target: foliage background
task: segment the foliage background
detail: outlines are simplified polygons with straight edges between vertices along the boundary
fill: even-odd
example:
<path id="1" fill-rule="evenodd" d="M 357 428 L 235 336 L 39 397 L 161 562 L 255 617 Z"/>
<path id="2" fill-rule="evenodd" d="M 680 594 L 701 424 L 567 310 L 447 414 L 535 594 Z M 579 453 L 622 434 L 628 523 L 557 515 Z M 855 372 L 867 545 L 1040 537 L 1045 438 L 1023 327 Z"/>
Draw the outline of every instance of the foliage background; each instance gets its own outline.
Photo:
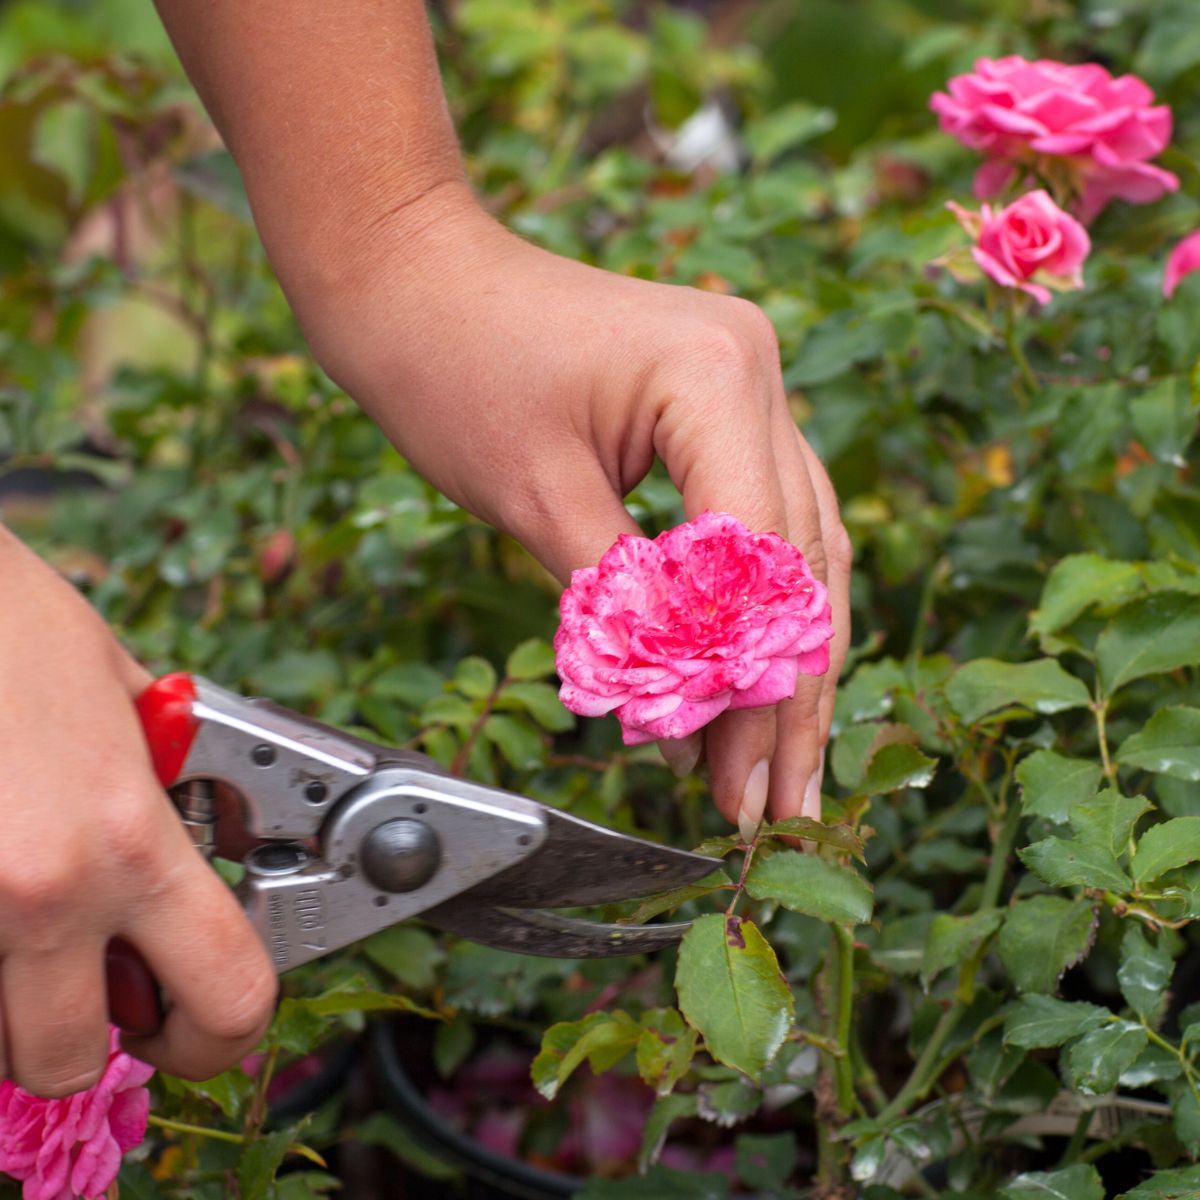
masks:
<path id="1" fill-rule="evenodd" d="M 272 1065 L 361 1026 L 359 1011 L 419 1002 L 440 1014 L 434 1057 L 445 1076 L 504 1029 L 520 1043 L 556 1021 L 538 1079 L 552 1093 L 584 1056 L 627 1082 L 641 1151 L 561 1154 L 602 1085 L 584 1069 L 523 1130 L 534 1159 L 593 1177 L 586 1195 L 854 1195 L 894 1197 L 892 1183 L 949 1196 L 1182 1196 L 1200 1193 L 1195 939 L 1188 922 L 1200 911 L 1200 694 L 1200 502 L 1195 483 L 1199 288 L 1194 277 L 1166 304 L 1159 285 L 1166 249 L 1197 225 L 1200 40 L 1189 0 L 935 4 L 890 0 L 653 7 L 593 0 L 460 0 L 435 12 L 451 100 L 474 177 L 490 208 L 532 240 L 617 271 L 743 294 L 774 318 L 795 416 L 830 467 L 856 549 L 855 636 L 827 778 L 829 814 L 865 838 L 865 865 L 855 867 L 851 832 L 824 833 L 819 856 L 764 838 L 736 900 L 770 939 L 719 984 L 723 923 L 703 922 L 680 967 L 680 999 L 702 1042 L 672 1012 L 675 961 L 564 963 L 517 959 L 406 927 L 297 977 L 266 1048 Z M 0 4 L 0 513 L 70 576 L 152 668 L 196 670 L 610 824 L 689 845 L 719 833 L 700 779 L 675 783 L 650 752 L 622 750 L 614 722 L 577 723 L 556 704 L 543 640 L 553 631 L 557 590 L 521 550 L 435 495 L 312 365 L 256 242 L 241 189 L 144 0 Z M 1086 288 L 1025 316 L 929 265 L 962 238 L 943 201 L 968 197 L 975 159 L 936 129 L 927 96 L 980 55 L 1012 51 L 1139 71 L 1174 109 L 1180 194 L 1144 210 L 1114 204 L 1096 225 Z M 197 1087 L 159 1080 L 159 1119 L 225 1133 L 226 1139 L 160 1126 L 121 1186 L 136 1196 L 313 1196 L 337 1183 L 321 1170 L 273 1176 L 297 1137 L 341 1167 L 355 1143 L 383 1143 L 423 1171 L 439 1171 L 390 1118 L 333 1099 L 304 1130 L 263 1134 L 270 1068 Z M 685 164 L 664 154 L 674 129 L 709 97 L 737 128 L 737 165 Z M 1060 1101 L 1119 1092 L 1157 1105 L 1109 1126 L 1073 1107 L 1074 1137 L 1023 1134 L 1017 1122 Z M 680 518 L 673 489 L 654 475 L 628 501 L 649 533 Z M 762 1022 L 723 1028 L 734 994 L 761 1002 Z M 652 1160 L 667 1129 L 669 1169 L 607 1183 Z M 716 911 L 712 899 L 692 898 L 684 915 Z M 689 1001 L 689 970 L 708 998 Z M 681 1044 L 667 1068 L 652 1052 Z"/>

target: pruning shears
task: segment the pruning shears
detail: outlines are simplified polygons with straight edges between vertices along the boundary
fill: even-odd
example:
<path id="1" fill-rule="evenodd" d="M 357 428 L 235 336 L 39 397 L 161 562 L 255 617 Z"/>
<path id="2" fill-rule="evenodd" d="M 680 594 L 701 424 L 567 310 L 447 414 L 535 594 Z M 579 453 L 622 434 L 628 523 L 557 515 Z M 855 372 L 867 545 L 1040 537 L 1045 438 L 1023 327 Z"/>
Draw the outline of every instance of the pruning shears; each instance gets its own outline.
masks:
<path id="1" fill-rule="evenodd" d="M 605 957 L 657 950 L 680 940 L 688 923 L 644 926 L 601 924 L 548 910 L 605 904 L 651 894 L 696 881 L 720 865 L 715 860 L 609 830 L 525 797 L 455 777 L 424 754 L 376 745 L 264 700 L 245 698 L 196 675 L 176 672 L 152 683 L 136 701 L 154 766 L 200 853 L 212 857 L 227 807 L 218 803 L 220 790 L 237 795 L 240 826 L 254 846 L 241 858 L 246 871 L 237 895 L 279 974 L 323 956 L 412 916 L 477 943 L 527 954 L 555 957 Z M 152 1032 L 162 1020 L 161 1002 L 149 1013 L 130 985 L 131 948 L 109 954 L 110 1003 L 116 1023 L 134 1033 Z"/>

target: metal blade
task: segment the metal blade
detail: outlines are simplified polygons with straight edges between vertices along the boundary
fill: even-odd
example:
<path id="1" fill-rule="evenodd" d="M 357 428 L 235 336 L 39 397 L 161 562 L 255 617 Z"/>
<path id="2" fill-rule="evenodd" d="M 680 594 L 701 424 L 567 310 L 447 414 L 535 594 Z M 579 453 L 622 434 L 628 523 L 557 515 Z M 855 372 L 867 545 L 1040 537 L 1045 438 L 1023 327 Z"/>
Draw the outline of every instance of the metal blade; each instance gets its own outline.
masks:
<path id="1" fill-rule="evenodd" d="M 538 853 L 465 891 L 458 898 L 477 908 L 488 904 L 506 907 L 575 907 L 611 903 L 652 894 L 697 881 L 721 866 L 721 861 L 652 843 L 595 825 L 555 809 L 545 809 L 549 833 Z"/>
<path id="2" fill-rule="evenodd" d="M 420 914 L 420 918 L 444 930 L 478 943 L 500 949 L 524 954 L 560 958 L 599 958 L 651 952 L 676 944 L 690 927 L 690 922 L 644 926 L 601 924 L 542 910 L 493 908 L 482 908 L 459 897 Z"/>

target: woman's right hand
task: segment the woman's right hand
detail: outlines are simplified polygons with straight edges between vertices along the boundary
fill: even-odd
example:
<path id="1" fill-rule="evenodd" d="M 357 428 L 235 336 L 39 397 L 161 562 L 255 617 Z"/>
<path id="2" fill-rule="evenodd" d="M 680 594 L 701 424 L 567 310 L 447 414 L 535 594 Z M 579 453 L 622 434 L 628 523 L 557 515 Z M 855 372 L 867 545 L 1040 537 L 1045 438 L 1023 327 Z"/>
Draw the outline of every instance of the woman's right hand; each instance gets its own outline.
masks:
<path id="1" fill-rule="evenodd" d="M 0 1048 L 0 1074 L 40 1097 L 62 1096 L 91 1086 L 103 1071 L 109 1046 L 104 957 L 109 940 L 119 936 L 136 947 L 172 1001 L 165 1025 L 154 1037 L 125 1037 L 125 1049 L 163 1071 L 199 1080 L 229 1068 L 257 1042 L 271 1020 L 278 985 L 266 953 L 234 897 L 195 850 L 153 771 L 133 701 L 151 679 L 124 651 L 100 618 L 67 582 L 0 526 Z"/>

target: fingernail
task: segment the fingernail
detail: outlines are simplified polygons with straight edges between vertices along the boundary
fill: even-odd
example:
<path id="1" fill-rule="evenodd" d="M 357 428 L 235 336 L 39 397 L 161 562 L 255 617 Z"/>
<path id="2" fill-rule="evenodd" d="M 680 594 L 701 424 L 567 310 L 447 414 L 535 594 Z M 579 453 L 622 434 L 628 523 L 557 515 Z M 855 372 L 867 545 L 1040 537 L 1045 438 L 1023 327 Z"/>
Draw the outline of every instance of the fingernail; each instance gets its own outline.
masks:
<path id="1" fill-rule="evenodd" d="M 740 836 L 745 844 L 753 841 L 761 824 L 767 798 L 769 779 L 769 762 L 762 758 L 751 770 L 744 785 L 743 798 L 737 821 Z"/>
<path id="2" fill-rule="evenodd" d="M 693 771 L 699 759 L 702 746 L 701 733 L 695 733 L 680 739 L 664 739 L 657 743 L 662 757 L 677 778 L 683 778 Z"/>
<path id="3" fill-rule="evenodd" d="M 825 753 L 823 749 L 819 758 L 817 769 L 810 778 L 806 786 L 802 803 L 802 813 L 818 821 L 821 817 L 821 798 L 825 761 Z"/>

